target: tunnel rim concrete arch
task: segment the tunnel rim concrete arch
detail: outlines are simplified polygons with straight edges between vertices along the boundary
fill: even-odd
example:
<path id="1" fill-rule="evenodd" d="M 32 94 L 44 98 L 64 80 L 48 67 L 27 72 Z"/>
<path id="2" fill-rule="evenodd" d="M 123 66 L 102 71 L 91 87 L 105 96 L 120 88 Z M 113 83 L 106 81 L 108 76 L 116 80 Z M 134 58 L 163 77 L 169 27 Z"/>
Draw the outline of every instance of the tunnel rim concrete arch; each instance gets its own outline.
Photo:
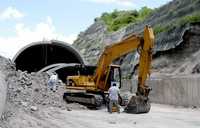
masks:
<path id="1" fill-rule="evenodd" d="M 67 49 L 71 52 L 74 53 L 75 56 L 77 57 L 81 64 L 85 64 L 85 61 L 82 56 L 78 51 L 79 50 L 76 50 L 73 46 L 66 42 L 57 40 L 48 40 L 50 41 L 45 40 L 43 41 L 39 41 L 33 42 L 23 47 L 16 53 L 12 59 L 12 62 L 15 62 L 18 56 L 21 54 L 27 49 L 31 47 L 43 44 L 57 44 L 55 45 L 63 47 Z"/>

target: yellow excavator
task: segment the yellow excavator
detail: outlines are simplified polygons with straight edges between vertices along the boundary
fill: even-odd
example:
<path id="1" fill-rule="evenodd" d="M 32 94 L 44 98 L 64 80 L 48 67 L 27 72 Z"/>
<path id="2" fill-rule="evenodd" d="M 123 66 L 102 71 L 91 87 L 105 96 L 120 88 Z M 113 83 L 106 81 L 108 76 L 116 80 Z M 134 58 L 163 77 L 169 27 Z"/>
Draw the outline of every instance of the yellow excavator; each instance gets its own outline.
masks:
<path id="1" fill-rule="evenodd" d="M 150 75 L 150 71 L 152 56 L 152 52 L 154 44 L 154 36 L 152 28 L 146 26 L 142 37 L 138 35 L 131 35 L 121 41 L 105 47 L 104 51 L 100 57 L 100 58 L 95 69 L 94 74 L 84 74 L 79 73 L 78 75 L 70 76 L 67 77 L 66 91 L 63 96 L 64 99 L 69 102 L 76 102 L 90 106 L 99 107 L 107 101 L 108 90 L 112 83 L 117 82 L 120 88 L 121 86 L 121 71 L 119 65 L 113 65 L 112 62 L 118 58 L 131 52 L 137 50 L 140 56 L 139 62 L 138 85 L 136 95 L 132 97 L 125 108 L 125 111 L 129 113 L 147 113 L 150 109 L 150 105 L 148 96 L 150 91 L 150 87 L 145 84 L 146 78 Z M 84 68 L 84 66 L 81 67 Z M 83 69 L 86 70 L 88 69 Z"/>

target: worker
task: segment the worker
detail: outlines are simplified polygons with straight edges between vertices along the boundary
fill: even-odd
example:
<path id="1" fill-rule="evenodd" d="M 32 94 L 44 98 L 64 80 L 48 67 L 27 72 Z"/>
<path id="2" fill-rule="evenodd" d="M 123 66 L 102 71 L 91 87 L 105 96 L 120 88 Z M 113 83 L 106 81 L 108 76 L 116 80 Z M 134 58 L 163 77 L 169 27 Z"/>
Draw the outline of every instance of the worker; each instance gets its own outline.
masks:
<path id="1" fill-rule="evenodd" d="M 56 91 L 57 81 L 58 81 L 58 77 L 56 73 L 52 73 L 52 74 L 49 79 L 48 81 L 48 85 L 50 89 L 54 92 Z"/>
<path id="2" fill-rule="evenodd" d="M 115 105 L 117 109 L 117 112 L 120 113 L 120 109 L 118 101 L 119 96 L 120 92 L 118 87 L 116 83 L 112 83 L 111 86 L 108 91 L 109 95 L 109 105 L 108 109 L 110 110 L 108 110 L 111 114 L 112 112 L 113 105 Z"/>

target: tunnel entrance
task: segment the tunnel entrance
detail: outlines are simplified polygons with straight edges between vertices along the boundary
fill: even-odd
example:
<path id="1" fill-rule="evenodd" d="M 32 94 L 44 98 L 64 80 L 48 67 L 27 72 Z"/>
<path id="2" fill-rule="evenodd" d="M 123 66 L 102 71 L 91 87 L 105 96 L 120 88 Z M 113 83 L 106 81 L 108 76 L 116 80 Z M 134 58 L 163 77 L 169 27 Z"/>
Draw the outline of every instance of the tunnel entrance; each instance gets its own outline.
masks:
<path id="1" fill-rule="evenodd" d="M 17 53 L 13 59 L 13 63 L 14 61 L 16 65 L 16 69 L 19 70 L 31 72 L 36 72 L 49 65 L 55 64 L 58 63 L 75 63 L 84 64 L 84 62 L 82 58 L 78 52 L 70 45 L 64 42 L 63 42 L 56 40 L 53 40 L 49 41 L 44 41 L 32 43 L 28 45 L 23 48 Z"/>

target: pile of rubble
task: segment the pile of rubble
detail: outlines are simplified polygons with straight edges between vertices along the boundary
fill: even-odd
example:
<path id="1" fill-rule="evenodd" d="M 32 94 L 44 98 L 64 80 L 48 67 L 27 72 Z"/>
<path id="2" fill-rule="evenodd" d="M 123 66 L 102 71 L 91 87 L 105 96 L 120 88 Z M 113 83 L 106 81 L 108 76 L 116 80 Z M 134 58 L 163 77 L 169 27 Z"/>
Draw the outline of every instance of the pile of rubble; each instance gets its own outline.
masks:
<path id="1" fill-rule="evenodd" d="M 36 73 L 29 74 L 26 72 L 19 71 L 15 71 L 7 78 L 8 88 L 8 95 L 7 97 L 9 102 L 13 103 L 17 106 L 24 106 L 25 109 L 34 108 L 37 106 L 45 106 L 64 107 L 66 103 L 63 102 L 62 97 L 64 89 L 62 82 L 59 82 L 57 87 L 58 87 L 56 92 L 51 91 L 48 87 L 47 84 L 48 78 L 49 78 L 48 74 L 44 73 L 40 74 L 36 74 Z"/>
<path id="2" fill-rule="evenodd" d="M 21 111 L 31 114 L 36 113 L 42 108 L 55 107 L 68 110 L 77 109 L 84 109 L 86 108 L 81 105 L 77 104 L 67 104 L 63 99 L 63 94 L 65 90 L 64 88 L 64 84 L 60 80 L 57 84 L 57 88 L 55 92 L 48 88 L 47 82 L 48 84 L 49 74 L 47 73 L 30 73 L 30 74 L 25 71 L 19 71 L 21 70 L 16 71 L 15 66 L 11 61 L 2 57 L 0 57 L 0 72 L 4 74 L 6 79 L 7 87 L 7 99 L 5 107 L 5 110 L 1 118 L 0 125 L 6 122 L 9 118 L 14 116 L 20 112 Z"/>

